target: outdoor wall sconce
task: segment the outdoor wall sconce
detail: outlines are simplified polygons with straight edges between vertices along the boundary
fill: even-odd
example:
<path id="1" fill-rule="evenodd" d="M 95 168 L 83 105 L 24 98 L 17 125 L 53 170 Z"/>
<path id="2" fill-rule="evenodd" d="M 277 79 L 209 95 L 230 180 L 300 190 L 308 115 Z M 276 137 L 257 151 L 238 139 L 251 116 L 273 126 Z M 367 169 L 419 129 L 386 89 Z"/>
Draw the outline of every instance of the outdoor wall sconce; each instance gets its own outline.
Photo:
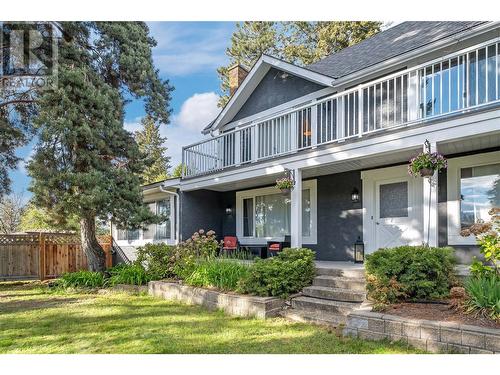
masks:
<path id="1" fill-rule="evenodd" d="M 364 244 L 360 237 L 358 235 L 358 238 L 356 242 L 354 244 L 354 263 L 363 263 L 364 261 Z"/>
<path id="2" fill-rule="evenodd" d="M 226 215 L 230 216 L 231 215 L 232 215 L 233 210 L 231 206 L 227 206 L 225 210 Z"/>
<path id="3" fill-rule="evenodd" d="M 357 188 L 353 188 L 352 192 L 351 193 L 351 201 L 354 203 L 358 203 L 360 201 L 360 197 L 359 190 Z"/>

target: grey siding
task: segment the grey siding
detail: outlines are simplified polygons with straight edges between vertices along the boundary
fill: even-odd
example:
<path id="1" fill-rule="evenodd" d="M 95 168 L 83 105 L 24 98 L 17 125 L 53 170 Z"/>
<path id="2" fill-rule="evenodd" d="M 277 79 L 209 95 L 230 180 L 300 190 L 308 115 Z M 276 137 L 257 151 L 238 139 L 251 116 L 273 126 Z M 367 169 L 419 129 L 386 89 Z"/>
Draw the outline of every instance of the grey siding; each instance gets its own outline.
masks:
<path id="1" fill-rule="evenodd" d="M 181 235 L 181 240 L 187 239 L 196 231 L 200 229 L 209 230 L 214 230 L 220 239 L 224 235 L 234 235 L 236 230 L 235 225 L 235 192 L 216 192 L 208 190 L 196 190 L 198 191 L 181 192 L 181 225 L 180 229 Z M 225 210 L 230 204 L 233 208 L 234 214 L 230 216 L 225 214 Z"/>
<path id="2" fill-rule="evenodd" d="M 363 238 L 362 223 L 362 202 L 354 203 L 351 200 L 351 195 L 353 188 L 357 188 L 362 199 L 362 191 L 360 171 L 352 171 L 343 173 L 318 177 L 317 180 L 317 245 L 303 244 L 317 252 L 315 257 L 319 260 L 344 261 L 349 261 L 353 260 L 353 255 L 352 251 L 354 243 L 358 237 Z"/>
<path id="3" fill-rule="evenodd" d="M 295 99 L 326 87 L 290 74 L 283 78 L 282 77 L 283 72 L 272 67 L 258 85 L 236 115 L 231 121 L 235 121 Z"/>

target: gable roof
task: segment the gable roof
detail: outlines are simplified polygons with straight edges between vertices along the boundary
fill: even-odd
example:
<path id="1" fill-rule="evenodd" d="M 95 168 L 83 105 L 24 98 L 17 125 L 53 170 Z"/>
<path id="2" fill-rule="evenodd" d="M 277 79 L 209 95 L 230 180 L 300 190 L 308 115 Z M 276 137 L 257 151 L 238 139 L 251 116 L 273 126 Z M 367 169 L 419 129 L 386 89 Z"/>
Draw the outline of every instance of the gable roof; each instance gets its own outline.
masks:
<path id="1" fill-rule="evenodd" d="M 202 134 L 206 134 L 212 130 L 214 130 L 231 119 L 237 112 L 245 102 L 262 79 L 272 67 L 299 77 L 328 87 L 333 85 L 333 80 L 327 75 L 311 70 L 306 67 L 302 67 L 292 64 L 280 59 L 267 55 L 262 55 L 252 68 L 242 83 L 216 118 L 202 130 Z"/>
<path id="2" fill-rule="evenodd" d="M 415 50 L 474 28 L 489 22 L 485 21 L 407 21 L 399 24 L 376 34 L 355 45 L 345 48 L 305 67 L 300 67 L 271 56 L 263 55 L 252 68 L 242 84 L 216 118 L 203 129 L 201 133 L 206 134 L 226 124 L 235 115 L 270 68 L 273 67 L 326 86 L 334 86 L 336 80 L 378 64 L 395 57 Z"/>
<path id="3" fill-rule="evenodd" d="M 336 79 L 343 77 L 394 57 L 422 47 L 426 45 L 475 27 L 486 22 L 475 21 L 453 22 L 440 21 L 436 22 L 432 21 L 411 21 L 409 22 L 404 22 L 372 36 L 359 43 L 341 50 L 326 57 L 319 61 L 308 66 L 307 68 L 316 72 L 324 74 Z"/>

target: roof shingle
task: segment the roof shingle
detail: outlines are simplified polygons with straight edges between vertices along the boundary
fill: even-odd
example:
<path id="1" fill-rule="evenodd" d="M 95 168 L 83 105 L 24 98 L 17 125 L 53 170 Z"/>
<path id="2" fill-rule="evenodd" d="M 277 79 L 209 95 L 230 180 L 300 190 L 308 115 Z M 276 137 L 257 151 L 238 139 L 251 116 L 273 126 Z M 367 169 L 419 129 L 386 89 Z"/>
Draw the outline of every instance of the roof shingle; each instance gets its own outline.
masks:
<path id="1" fill-rule="evenodd" d="M 343 77 L 391 58 L 408 52 L 421 47 L 425 45 L 461 32 L 479 25 L 485 22 L 475 21 L 452 22 L 446 21 L 412 21 L 399 24 L 375 35 L 357 44 L 330 55 L 317 62 L 306 67 L 316 72 L 327 75 L 333 78 L 338 78 Z"/>

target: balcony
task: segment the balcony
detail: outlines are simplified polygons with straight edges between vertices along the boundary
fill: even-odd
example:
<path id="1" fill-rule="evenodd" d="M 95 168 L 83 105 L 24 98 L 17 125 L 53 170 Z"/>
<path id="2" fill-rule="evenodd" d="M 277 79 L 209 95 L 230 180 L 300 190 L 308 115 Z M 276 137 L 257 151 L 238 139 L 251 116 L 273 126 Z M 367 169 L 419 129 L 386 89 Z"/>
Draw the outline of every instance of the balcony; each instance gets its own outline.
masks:
<path id="1" fill-rule="evenodd" d="M 211 173 L 320 146 L 362 137 L 400 127 L 413 125 L 441 117 L 461 113 L 500 101 L 500 43 L 499 38 L 370 82 L 330 96 L 316 99 L 308 103 L 271 116 L 257 120 L 250 124 L 183 148 L 184 177 L 193 177 Z"/>

